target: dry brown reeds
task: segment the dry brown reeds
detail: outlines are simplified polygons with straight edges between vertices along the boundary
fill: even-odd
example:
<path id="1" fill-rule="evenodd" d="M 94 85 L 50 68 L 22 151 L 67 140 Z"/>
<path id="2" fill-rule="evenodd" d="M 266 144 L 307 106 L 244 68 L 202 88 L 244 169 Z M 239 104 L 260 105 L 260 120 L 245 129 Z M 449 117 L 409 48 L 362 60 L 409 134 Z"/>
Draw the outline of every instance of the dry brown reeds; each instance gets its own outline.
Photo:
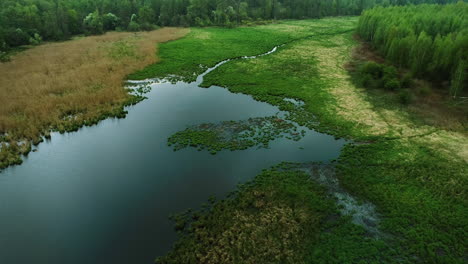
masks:
<path id="1" fill-rule="evenodd" d="M 124 32 L 111 32 L 104 35 L 79 38 L 70 41 L 45 44 L 22 52 L 13 57 L 10 62 L 0 63 L 0 143 L 7 141 L 35 140 L 43 133 L 63 121 L 64 117 L 70 114 L 79 114 L 79 121 L 95 118 L 105 112 L 121 106 L 127 100 L 129 96 L 123 86 L 123 81 L 127 75 L 157 61 L 156 51 L 157 43 L 164 42 L 179 38 L 187 33 L 188 29 L 170 28 L 164 28 L 155 31 L 134 33 Z M 2 162 L 2 155 L 0 155 L 0 166 Z"/>

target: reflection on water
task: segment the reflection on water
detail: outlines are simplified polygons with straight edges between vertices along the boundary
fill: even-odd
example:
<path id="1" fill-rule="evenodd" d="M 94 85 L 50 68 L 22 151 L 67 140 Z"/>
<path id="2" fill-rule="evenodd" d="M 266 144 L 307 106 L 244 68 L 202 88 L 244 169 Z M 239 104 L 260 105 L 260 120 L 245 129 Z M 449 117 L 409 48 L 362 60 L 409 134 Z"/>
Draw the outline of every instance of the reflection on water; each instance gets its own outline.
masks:
<path id="1" fill-rule="evenodd" d="M 49 264 L 98 263 L 153 263 L 154 257 L 165 253 L 175 240 L 175 233 L 168 218 L 170 214 L 197 207 L 211 195 L 221 197 L 235 189 L 236 184 L 249 180 L 263 169 L 284 161 L 298 162 L 330 160 L 337 157 L 344 141 L 308 129 L 303 138 L 297 142 L 283 138 L 272 141 L 268 149 L 251 148 L 243 151 L 222 151 L 215 155 L 189 148 L 175 152 L 167 144 L 167 138 L 176 132 L 196 124 L 272 116 L 279 111 L 277 107 L 253 100 L 250 96 L 231 93 L 221 87 L 199 88 L 200 77 L 196 83 L 154 83 L 151 90 L 146 95 L 148 99 L 130 108 L 127 118 L 106 120 L 96 126 L 83 128 L 79 132 L 63 134 L 52 133 L 52 141 L 39 145 L 39 151 L 29 155 L 21 166 L 11 167 L 0 173 L 0 263 L 8 264 L 45 263 Z"/>

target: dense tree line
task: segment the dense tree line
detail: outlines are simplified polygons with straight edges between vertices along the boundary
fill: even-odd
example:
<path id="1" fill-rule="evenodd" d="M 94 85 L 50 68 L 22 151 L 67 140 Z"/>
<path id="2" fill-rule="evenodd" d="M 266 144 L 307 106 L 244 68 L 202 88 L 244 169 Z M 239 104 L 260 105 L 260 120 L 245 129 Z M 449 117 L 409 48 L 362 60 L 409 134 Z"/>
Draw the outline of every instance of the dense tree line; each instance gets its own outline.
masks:
<path id="1" fill-rule="evenodd" d="M 426 5 L 382 8 L 378 7 L 364 11 L 359 21 L 358 32 L 362 38 L 370 42 L 387 59 L 397 66 L 409 69 L 417 77 L 427 77 L 433 80 L 444 81 L 450 81 L 450 93 L 454 96 L 459 95 L 463 89 L 467 87 L 468 55 L 468 4 L 461 1 L 457 3 L 443 6 L 439 5 Z"/>
<path id="2" fill-rule="evenodd" d="M 13 47 L 28 44 L 36 44 L 43 40 L 59 40 L 66 39 L 75 34 L 98 34 L 106 31 L 119 29 L 135 31 L 152 29 L 154 25 L 163 26 L 208 26 L 212 25 L 231 26 L 252 21 L 292 18 L 296 19 L 343 15 L 358 15 L 363 10 L 378 5 L 386 6 L 391 5 L 418 4 L 426 2 L 446 4 L 457 0 L 1 0 L 0 5 L 0 51 Z"/>

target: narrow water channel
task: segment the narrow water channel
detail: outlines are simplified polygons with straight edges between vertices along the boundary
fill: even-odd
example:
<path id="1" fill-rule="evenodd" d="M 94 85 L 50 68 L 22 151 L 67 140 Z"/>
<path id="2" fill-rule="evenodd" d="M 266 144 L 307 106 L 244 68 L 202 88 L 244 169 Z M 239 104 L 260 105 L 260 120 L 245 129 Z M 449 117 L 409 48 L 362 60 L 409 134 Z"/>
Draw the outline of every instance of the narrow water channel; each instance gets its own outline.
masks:
<path id="1" fill-rule="evenodd" d="M 175 152 L 166 144 L 169 136 L 190 126 L 204 123 L 272 116 L 279 112 L 277 107 L 254 100 L 251 96 L 231 93 L 222 87 L 198 88 L 204 75 L 200 75 L 196 82 L 190 83 L 178 82 L 173 84 L 167 82 L 153 83 L 151 91 L 146 95 L 148 99 L 128 109 L 129 113 L 125 119 L 112 119 L 103 121 L 96 126 L 84 128 L 75 133 L 60 134 L 52 133 L 52 141 L 39 145 L 38 152 L 31 153 L 24 161 L 23 165 L 9 168 L 0 173 L 0 263 L 13 264 L 45 263 L 50 264 L 153 263 L 155 257 L 168 251 L 176 237 L 169 215 L 191 208 L 198 208 L 211 195 L 222 197 L 234 190 L 237 184 L 251 179 L 263 169 L 284 161 L 296 162 L 325 161 L 336 158 L 345 141 L 309 130 L 301 140 L 294 141 L 283 138 L 272 141 L 269 148 L 252 148 L 241 151 L 222 151 L 215 155 L 189 148 Z"/>

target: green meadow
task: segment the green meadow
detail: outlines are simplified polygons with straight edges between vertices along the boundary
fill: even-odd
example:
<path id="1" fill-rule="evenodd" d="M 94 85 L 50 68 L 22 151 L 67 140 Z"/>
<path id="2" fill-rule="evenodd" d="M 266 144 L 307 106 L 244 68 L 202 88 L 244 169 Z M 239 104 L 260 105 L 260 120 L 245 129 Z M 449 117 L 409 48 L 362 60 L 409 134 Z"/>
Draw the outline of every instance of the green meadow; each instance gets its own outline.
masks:
<path id="1" fill-rule="evenodd" d="M 352 72 L 347 65 L 354 61 L 353 52 L 361 43 L 354 38 L 358 17 L 342 17 L 317 20 L 285 21 L 263 26 L 230 29 L 216 28 L 195 28 L 183 39 L 159 45 L 161 62 L 131 75 L 129 78 L 170 77 L 176 80 L 194 81 L 196 76 L 222 60 L 261 54 L 279 45 L 277 52 L 253 59 L 233 60 L 214 70 L 204 77 L 203 87 L 221 86 L 233 92 L 251 95 L 257 100 L 270 103 L 289 113 L 287 119 L 315 130 L 351 140 L 333 164 L 341 186 L 357 198 L 374 204 L 381 219 L 378 228 L 385 236 L 374 238 L 338 211 L 335 198 L 324 192 L 322 187 L 299 172 L 275 168 L 267 170 L 223 200 L 215 202 L 200 211 L 184 213 L 176 217 L 180 236 L 172 251 L 158 259 L 159 263 L 410 263 L 463 263 L 466 258 L 467 213 L 466 206 L 467 167 L 466 136 L 463 132 L 432 125 L 421 118 L 412 114 L 411 107 L 393 99 L 391 94 L 386 95 L 368 91 L 352 79 Z M 208 131 L 186 133 L 186 137 L 200 140 L 216 146 L 216 135 Z M 304 102 L 304 107 L 296 107 L 283 99 L 293 98 Z M 198 134 L 211 133 L 209 138 Z M 184 139 L 188 146 L 192 141 Z"/>

